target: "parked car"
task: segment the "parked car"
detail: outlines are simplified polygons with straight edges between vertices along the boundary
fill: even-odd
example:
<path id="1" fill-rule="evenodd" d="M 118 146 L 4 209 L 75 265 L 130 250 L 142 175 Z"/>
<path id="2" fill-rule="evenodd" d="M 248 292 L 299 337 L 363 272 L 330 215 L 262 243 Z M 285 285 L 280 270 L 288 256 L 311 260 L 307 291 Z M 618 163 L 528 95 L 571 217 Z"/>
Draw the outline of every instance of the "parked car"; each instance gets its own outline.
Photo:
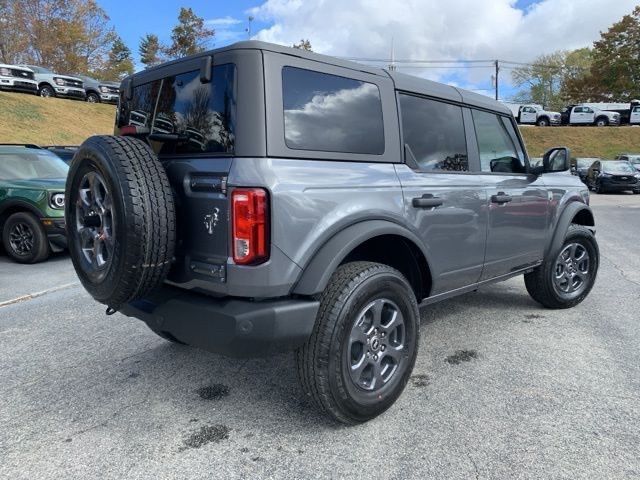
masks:
<path id="1" fill-rule="evenodd" d="M 31 69 L 14 65 L 0 64 L 0 90 L 21 92 L 38 94 L 38 85 L 34 78 L 34 73 Z"/>
<path id="2" fill-rule="evenodd" d="M 107 81 L 101 81 L 85 75 L 75 75 L 83 81 L 86 94 L 86 101 L 90 103 L 104 103 L 117 104 L 119 97 L 119 83 Z"/>
<path id="3" fill-rule="evenodd" d="M 41 97 L 62 97 L 74 99 L 85 100 L 86 96 L 82 80 L 79 78 L 55 73 L 51 70 L 43 67 L 30 65 L 23 65 L 33 71 L 35 79 L 38 85 L 38 92 Z"/>
<path id="4" fill-rule="evenodd" d="M 627 161 L 632 164 L 632 165 L 636 170 L 640 171 L 640 154 L 621 154 L 615 157 L 616 160 L 625 161 Z"/>
<path id="5" fill-rule="evenodd" d="M 35 263 L 45 260 L 51 252 L 60 251 L 66 247 L 64 208 L 64 192 L 68 166 L 53 153 L 34 145 L 0 145 L 0 228 L 4 250 L 14 260 L 21 263 Z"/>
<path id="6" fill-rule="evenodd" d="M 561 112 L 547 111 L 539 105 L 523 105 L 519 107 L 516 117 L 517 122 L 520 124 L 534 124 L 538 126 L 548 126 L 552 125 L 554 126 L 561 125 Z"/>
<path id="7" fill-rule="evenodd" d="M 391 407 L 408 382 L 417 355 L 420 325 L 419 308 L 521 274 L 529 294 L 547 308 L 569 308 L 581 302 L 593 287 L 598 267 L 598 252 L 587 188 L 569 172 L 570 151 L 560 146 L 545 153 L 541 166 L 532 168 L 511 110 L 485 96 L 419 78 L 281 46 L 249 40 L 146 70 L 124 80 L 114 135 L 87 138 L 74 157 L 66 189 L 71 259 L 84 288 L 112 314 L 117 311 L 145 322 L 153 332 L 168 340 L 234 356 L 256 356 L 294 349 L 302 390 L 320 409 L 338 421 L 351 424 L 367 421 Z M 195 129 L 202 138 L 190 143 L 187 129 Z M 160 118 L 172 125 L 153 122 Z"/>
<path id="8" fill-rule="evenodd" d="M 582 182 L 586 184 L 586 178 L 588 170 L 595 161 L 600 161 L 603 159 L 597 158 L 582 158 L 573 158 L 571 161 L 571 170 L 573 174 L 578 176 Z"/>
<path id="9" fill-rule="evenodd" d="M 615 126 L 620 125 L 621 119 L 620 113 L 598 110 L 593 107 L 580 105 L 569 106 L 562 110 L 562 123 L 567 125 L 578 126 L 583 126 L 592 125 L 601 127 L 604 126 Z"/>
<path id="10" fill-rule="evenodd" d="M 634 193 L 640 193 L 640 173 L 627 161 L 609 160 L 611 161 L 596 160 L 588 170 L 586 177 L 586 183 L 589 188 L 597 193 L 631 191 Z"/>
<path id="11" fill-rule="evenodd" d="M 60 157 L 65 163 L 69 164 L 73 158 L 74 155 L 78 148 L 78 146 L 62 145 L 51 145 L 42 147 L 44 148 Z"/>

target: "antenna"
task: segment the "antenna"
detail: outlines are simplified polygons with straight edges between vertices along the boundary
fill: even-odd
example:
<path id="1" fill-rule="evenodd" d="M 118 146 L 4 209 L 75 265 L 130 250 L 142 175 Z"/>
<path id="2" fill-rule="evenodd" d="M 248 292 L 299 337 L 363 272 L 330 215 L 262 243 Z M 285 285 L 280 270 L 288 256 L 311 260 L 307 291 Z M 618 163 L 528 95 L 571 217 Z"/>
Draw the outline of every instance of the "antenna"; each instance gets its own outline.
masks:
<path id="1" fill-rule="evenodd" d="M 392 35 L 391 44 L 391 50 L 390 63 L 388 67 L 389 71 L 396 71 L 397 69 L 395 62 L 394 42 L 394 38 Z"/>

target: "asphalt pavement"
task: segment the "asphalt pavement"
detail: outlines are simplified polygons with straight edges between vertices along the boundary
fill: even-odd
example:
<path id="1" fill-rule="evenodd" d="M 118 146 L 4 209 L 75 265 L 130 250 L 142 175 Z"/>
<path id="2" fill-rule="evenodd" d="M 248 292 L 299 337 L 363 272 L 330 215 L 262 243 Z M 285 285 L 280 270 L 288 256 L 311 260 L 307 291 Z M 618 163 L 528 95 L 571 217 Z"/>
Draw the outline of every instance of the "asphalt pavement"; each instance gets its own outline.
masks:
<path id="1" fill-rule="evenodd" d="M 161 340 L 141 322 L 118 314 L 108 317 L 80 286 L 66 254 L 44 264 L 19 267 L 0 255 L 0 479 L 266 478 L 416 478 L 469 479 L 492 478 L 571 479 L 640 478 L 640 195 L 594 195 L 592 199 L 602 257 L 598 280 L 590 296 L 578 307 L 563 311 L 544 310 L 528 297 L 521 277 L 427 308 L 422 315 L 420 352 L 411 381 L 398 402 L 385 414 L 360 427 L 337 426 L 315 412 L 303 399 L 296 380 L 292 354 L 248 360 L 230 359 Z"/>

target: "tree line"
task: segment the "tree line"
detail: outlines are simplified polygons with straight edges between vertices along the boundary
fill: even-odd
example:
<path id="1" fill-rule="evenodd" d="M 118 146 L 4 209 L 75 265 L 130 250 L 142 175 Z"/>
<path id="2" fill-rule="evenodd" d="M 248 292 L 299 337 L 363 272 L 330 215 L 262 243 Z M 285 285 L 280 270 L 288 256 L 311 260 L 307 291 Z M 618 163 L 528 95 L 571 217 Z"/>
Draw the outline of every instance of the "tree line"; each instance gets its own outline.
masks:
<path id="1" fill-rule="evenodd" d="M 606 31 L 601 33 L 600 38 L 589 47 L 571 51 L 560 51 L 539 57 L 530 64 L 519 66 L 512 71 L 512 78 L 516 86 L 523 89 L 512 98 L 517 103 L 536 103 L 557 110 L 568 104 L 590 102 L 628 102 L 640 98 L 640 5 L 630 14 L 626 15 Z"/>
<path id="2" fill-rule="evenodd" d="M 110 23 L 107 13 L 93 0 L 0 0 L 0 62 L 10 64 L 33 64 L 49 68 L 58 73 L 75 74 L 85 74 L 104 80 L 118 80 L 134 72 L 134 63 L 131 51 Z M 204 51 L 215 34 L 215 30 L 207 28 L 204 19 L 196 15 L 191 8 L 181 8 L 168 45 L 160 45 L 157 35 L 149 34 L 142 39 L 139 48 L 143 64 L 151 66 L 163 61 Z"/>

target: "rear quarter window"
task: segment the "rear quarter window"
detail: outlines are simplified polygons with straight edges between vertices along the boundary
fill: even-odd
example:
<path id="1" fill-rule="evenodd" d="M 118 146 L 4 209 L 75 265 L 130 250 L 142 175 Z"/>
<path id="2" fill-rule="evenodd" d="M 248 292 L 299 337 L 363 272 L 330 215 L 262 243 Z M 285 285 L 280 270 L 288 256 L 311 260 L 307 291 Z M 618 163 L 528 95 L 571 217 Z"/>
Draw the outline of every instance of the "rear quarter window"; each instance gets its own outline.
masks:
<path id="1" fill-rule="evenodd" d="M 382 155 L 385 151 L 382 106 L 380 92 L 375 84 L 349 78 L 293 67 L 283 67 L 282 76 L 285 144 L 291 149 L 361 154 Z"/>

